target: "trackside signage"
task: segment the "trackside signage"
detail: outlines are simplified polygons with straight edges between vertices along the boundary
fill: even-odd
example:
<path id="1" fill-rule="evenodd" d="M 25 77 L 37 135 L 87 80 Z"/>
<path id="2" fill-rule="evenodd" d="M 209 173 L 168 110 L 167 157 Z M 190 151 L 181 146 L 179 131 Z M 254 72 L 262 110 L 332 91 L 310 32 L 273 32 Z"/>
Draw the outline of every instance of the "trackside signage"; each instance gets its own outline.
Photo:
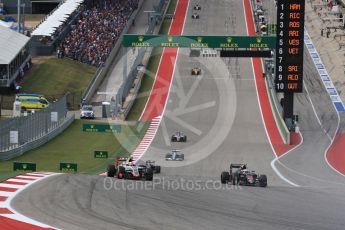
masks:
<path id="1" fill-rule="evenodd" d="M 233 49 L 242 48 L 249 49 L 249 48 L 272 49 L 276 48 L 276 36 L 192 36 L 162 35 L 140 35 L 126 34 L 123 38 L 123 47 L 171 47 L 194 48 L 235 48 Z"/>
<path id="2" fill-rule="evenodd" d="M 101 124 L 83 124 L 83 131 L 88 132 L 105 132 L 120 133 L 121 131 L 121 125 L 117 125 Z"/>
<path id="3" fill-rule="evenodd" d="M 277 16 L 278 26 L 276 31 L 278 40 L 276 50 L 277 51 L 276 60 L 277 69 L 276 73 L 275 86 L 276 92 L 301 93 L 303 90 L 303 63 L 304 51 L 303 53 L 304 45 L 304 26 L 305 4 L 305 0 L 277 0 Z"/>
<path id="4" fill-rule="evenodd" d="M 108 152 L 106 151 L 101 151 L 97 150 L 95 151 L 94 152 L 94 158 L 108 158 Z"/>
<path id="5" fill-rule="evenodd" d="M 78 172 L 77 171 L 77 164 L 75 163 L 60 163 L 60 168 L 59 168 L 61 172 L 72 173 Z"/>
<path id="6" fill-rule="evenodd" d="M 34 163 L 30 163 L 18 162 L 14 162 L 13 165 L 13 170 L 16 171 L 36 171 L 36 164 Z"/>

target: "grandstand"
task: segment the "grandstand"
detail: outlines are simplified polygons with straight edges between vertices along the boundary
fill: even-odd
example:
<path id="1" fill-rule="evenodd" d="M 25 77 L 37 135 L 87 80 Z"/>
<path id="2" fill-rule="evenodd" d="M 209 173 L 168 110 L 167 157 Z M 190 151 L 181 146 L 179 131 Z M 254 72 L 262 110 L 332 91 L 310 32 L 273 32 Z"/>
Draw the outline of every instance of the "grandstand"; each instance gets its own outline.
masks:
<path id="1" fill-rule="evenodd" d="M 52 11 L 35 27 L 31 33 L 32 38 L 30 41 L 30 52 L 33 56 L 44 55 L 51 55 L 56 49 L 56 44 L 60 42 L 63 37 L 69 32 L 71 25 L 75 23 L 84 5 L 85 0 L 66 0 L 62 2 Z"/>
<path id="2" fill-rule="evenodd" d="M 108 0 L 106 1 L 95 1 L 84 9 L 81 14 L 77 24 L 73 26 L 70 33 L 66 36 L 57 49 L 62 55 L 81 62 L 100 67 L 104 64 L 108 56 L 127 24 L 128 20 L 133 12 L 138 6 L 138 0 L 126 0 L 114 1 Z"/>
<path id="3" fill-rule="evenodd" d="M 83 0 L 67 0 L 61 4 L 44 19 L 42 23 L 41 23 L 35 28 L 31 34 L 33 36 L 52 36 L 56 31 L 59 27 L 63 25 L 74 11 L 78 9 L 78 7 L 85 1 Z"/>
<path id="4" fill-rule="evenodd" d="M 29 69 L 31 65 L 31 57 L 28 51 L 28 44 L 29 38 L 6 27 L 0 26 L 0 87 L 7 87 L 16 86 L 16 79 L 19 77 L 24 77 L 25 71 Z"/>
<path id="5" fill-rule="evenodd" d="M 105 61 L 121 33 L 126 25 L 128 20 L 133 12 L 138 6 L 138 0 L 119 0 L 115 1 L 109 0 L 100 1 L 92 0 L 65 0 L 34 29 L 31 34 L 32 38 L 30 42 L 30 53 L 35 56 L 38 55 L 51 55 L 56 51 L 59 57 L 66 57 L 96 66 L 102 65 Z"/>

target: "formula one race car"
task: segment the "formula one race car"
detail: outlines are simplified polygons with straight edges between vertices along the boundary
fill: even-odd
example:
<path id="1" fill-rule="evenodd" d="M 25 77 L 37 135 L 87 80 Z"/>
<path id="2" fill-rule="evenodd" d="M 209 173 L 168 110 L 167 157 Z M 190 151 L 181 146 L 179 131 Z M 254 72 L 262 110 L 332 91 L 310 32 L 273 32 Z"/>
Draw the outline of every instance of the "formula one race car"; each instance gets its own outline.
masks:
<path id="1" fill-rule="evenodd" d="M 184 154 L 180 153 L 180 150 L 172 150 L 171 153 L 167 153 L 165 157 L 166 160 L 169 161 L 183 161 L 184 159 Z"/>
<path id="2" fill-rule="evenodd" d="M 221 175 L 221 182 L 222 184 L 231 183 L 234 185 L 239 184 L 237 185 L 254 186 L 266 187 L 267 185 L 267 176 L 263 174 L 260 175 L 255 173 L 255 171 L 251 171 L 247 170 L 247 168 L 246 164 L 230 164 L 230 172 L 226 171 L 222 172 Z"/>
<path id="3" fill-rule="evenodd" d="M 198 4 L 197 3 L 194 7 L 194 10 L 201 10 L 201 6 Z"/>
<path id="4" fill-rule="evenodd" d="M 176 132 L 176 133 L 172 135 L 171 140 L 171 142 L 186 142 L 187 140 L 187 136 L 181 132 Z"/>
<path id="5" fill-rule="evenodd" d="M 158 174 L 159 172 L 160 174 L 161 168 L 160 166 L 155 164 L 155 161 L 153 161 L 149 160 L 144 163 L 146 164 L 141 166 L 146 166 L 147 168 L 151 168 L 153 172 L 154 173 Z"/>
<path id="6" fill-rule="evenodd" d="M 200 18 L 199 14 L 195 13 L 192 14 L 192 19 L 199 19 Z"/>
<path id="7" fill-rule="evenodd" d="M 151 167 L 147 167 L 146 165 L 137 165 L 132 162 L 131 158 L 123 157 L 117 157 L 115 165 L 109 165 L 107 169 L 107 176 L 109 177 L 113 177 L 117 176 L 118 180 L 119 179 L 144 180 L 151 181 L 153 180 L 153 171 Z"/>
<path id="8" fill-rule="evenodd" d="M 197 75 L 195 76 L 201 75 L 201 68 L 197 67 L 194 67 L 191 71 L 191 75 Z"/>

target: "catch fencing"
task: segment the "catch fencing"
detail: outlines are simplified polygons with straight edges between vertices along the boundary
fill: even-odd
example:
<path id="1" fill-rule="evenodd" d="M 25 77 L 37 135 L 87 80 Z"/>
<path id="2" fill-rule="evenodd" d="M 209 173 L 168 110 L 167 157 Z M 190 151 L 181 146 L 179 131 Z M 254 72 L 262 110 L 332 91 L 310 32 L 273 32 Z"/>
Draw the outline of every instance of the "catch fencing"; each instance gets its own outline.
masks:
<path id="1" fill-rule="evenodd" d="M 32 113 L 26 113 L 22 116 L 0 121 L 0 160 L 7 160 L 21 155 L 25 152 L 41 145 L 49 141 L 60 133 L 72 123 L 74 119 L 74 115 L 68 116 L 67 113 L 67 96 L 64 96 L 58 101 L 51 103 L 49 107 Z"/>

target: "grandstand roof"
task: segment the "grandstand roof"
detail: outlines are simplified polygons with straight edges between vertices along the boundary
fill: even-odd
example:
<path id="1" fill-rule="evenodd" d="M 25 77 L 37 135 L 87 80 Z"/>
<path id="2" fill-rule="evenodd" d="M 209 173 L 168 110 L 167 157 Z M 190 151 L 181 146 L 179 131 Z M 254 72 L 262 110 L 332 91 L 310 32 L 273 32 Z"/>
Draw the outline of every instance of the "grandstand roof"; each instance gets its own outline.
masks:
<path id="1" fill-rule="evenodd" d="M 6 65 L 11 63 L 11 62 L 28 42 L 30 38 L 3 26 L 0 26 L 0 64 L 2 65 Z"/>
<path id="2" fill-rule="evenodd" d="M 60 5 L 59 6 L 52 14 L 47 17 L 45 21 L 44 21 L 33 31 L 31 35 L 44 36 L 50 36 L 55 32 L 56 28 L 57 28 L 65 22 L 69 15 L 73 13 L 84 0 L 66 0 L 65 2 Z"/>

